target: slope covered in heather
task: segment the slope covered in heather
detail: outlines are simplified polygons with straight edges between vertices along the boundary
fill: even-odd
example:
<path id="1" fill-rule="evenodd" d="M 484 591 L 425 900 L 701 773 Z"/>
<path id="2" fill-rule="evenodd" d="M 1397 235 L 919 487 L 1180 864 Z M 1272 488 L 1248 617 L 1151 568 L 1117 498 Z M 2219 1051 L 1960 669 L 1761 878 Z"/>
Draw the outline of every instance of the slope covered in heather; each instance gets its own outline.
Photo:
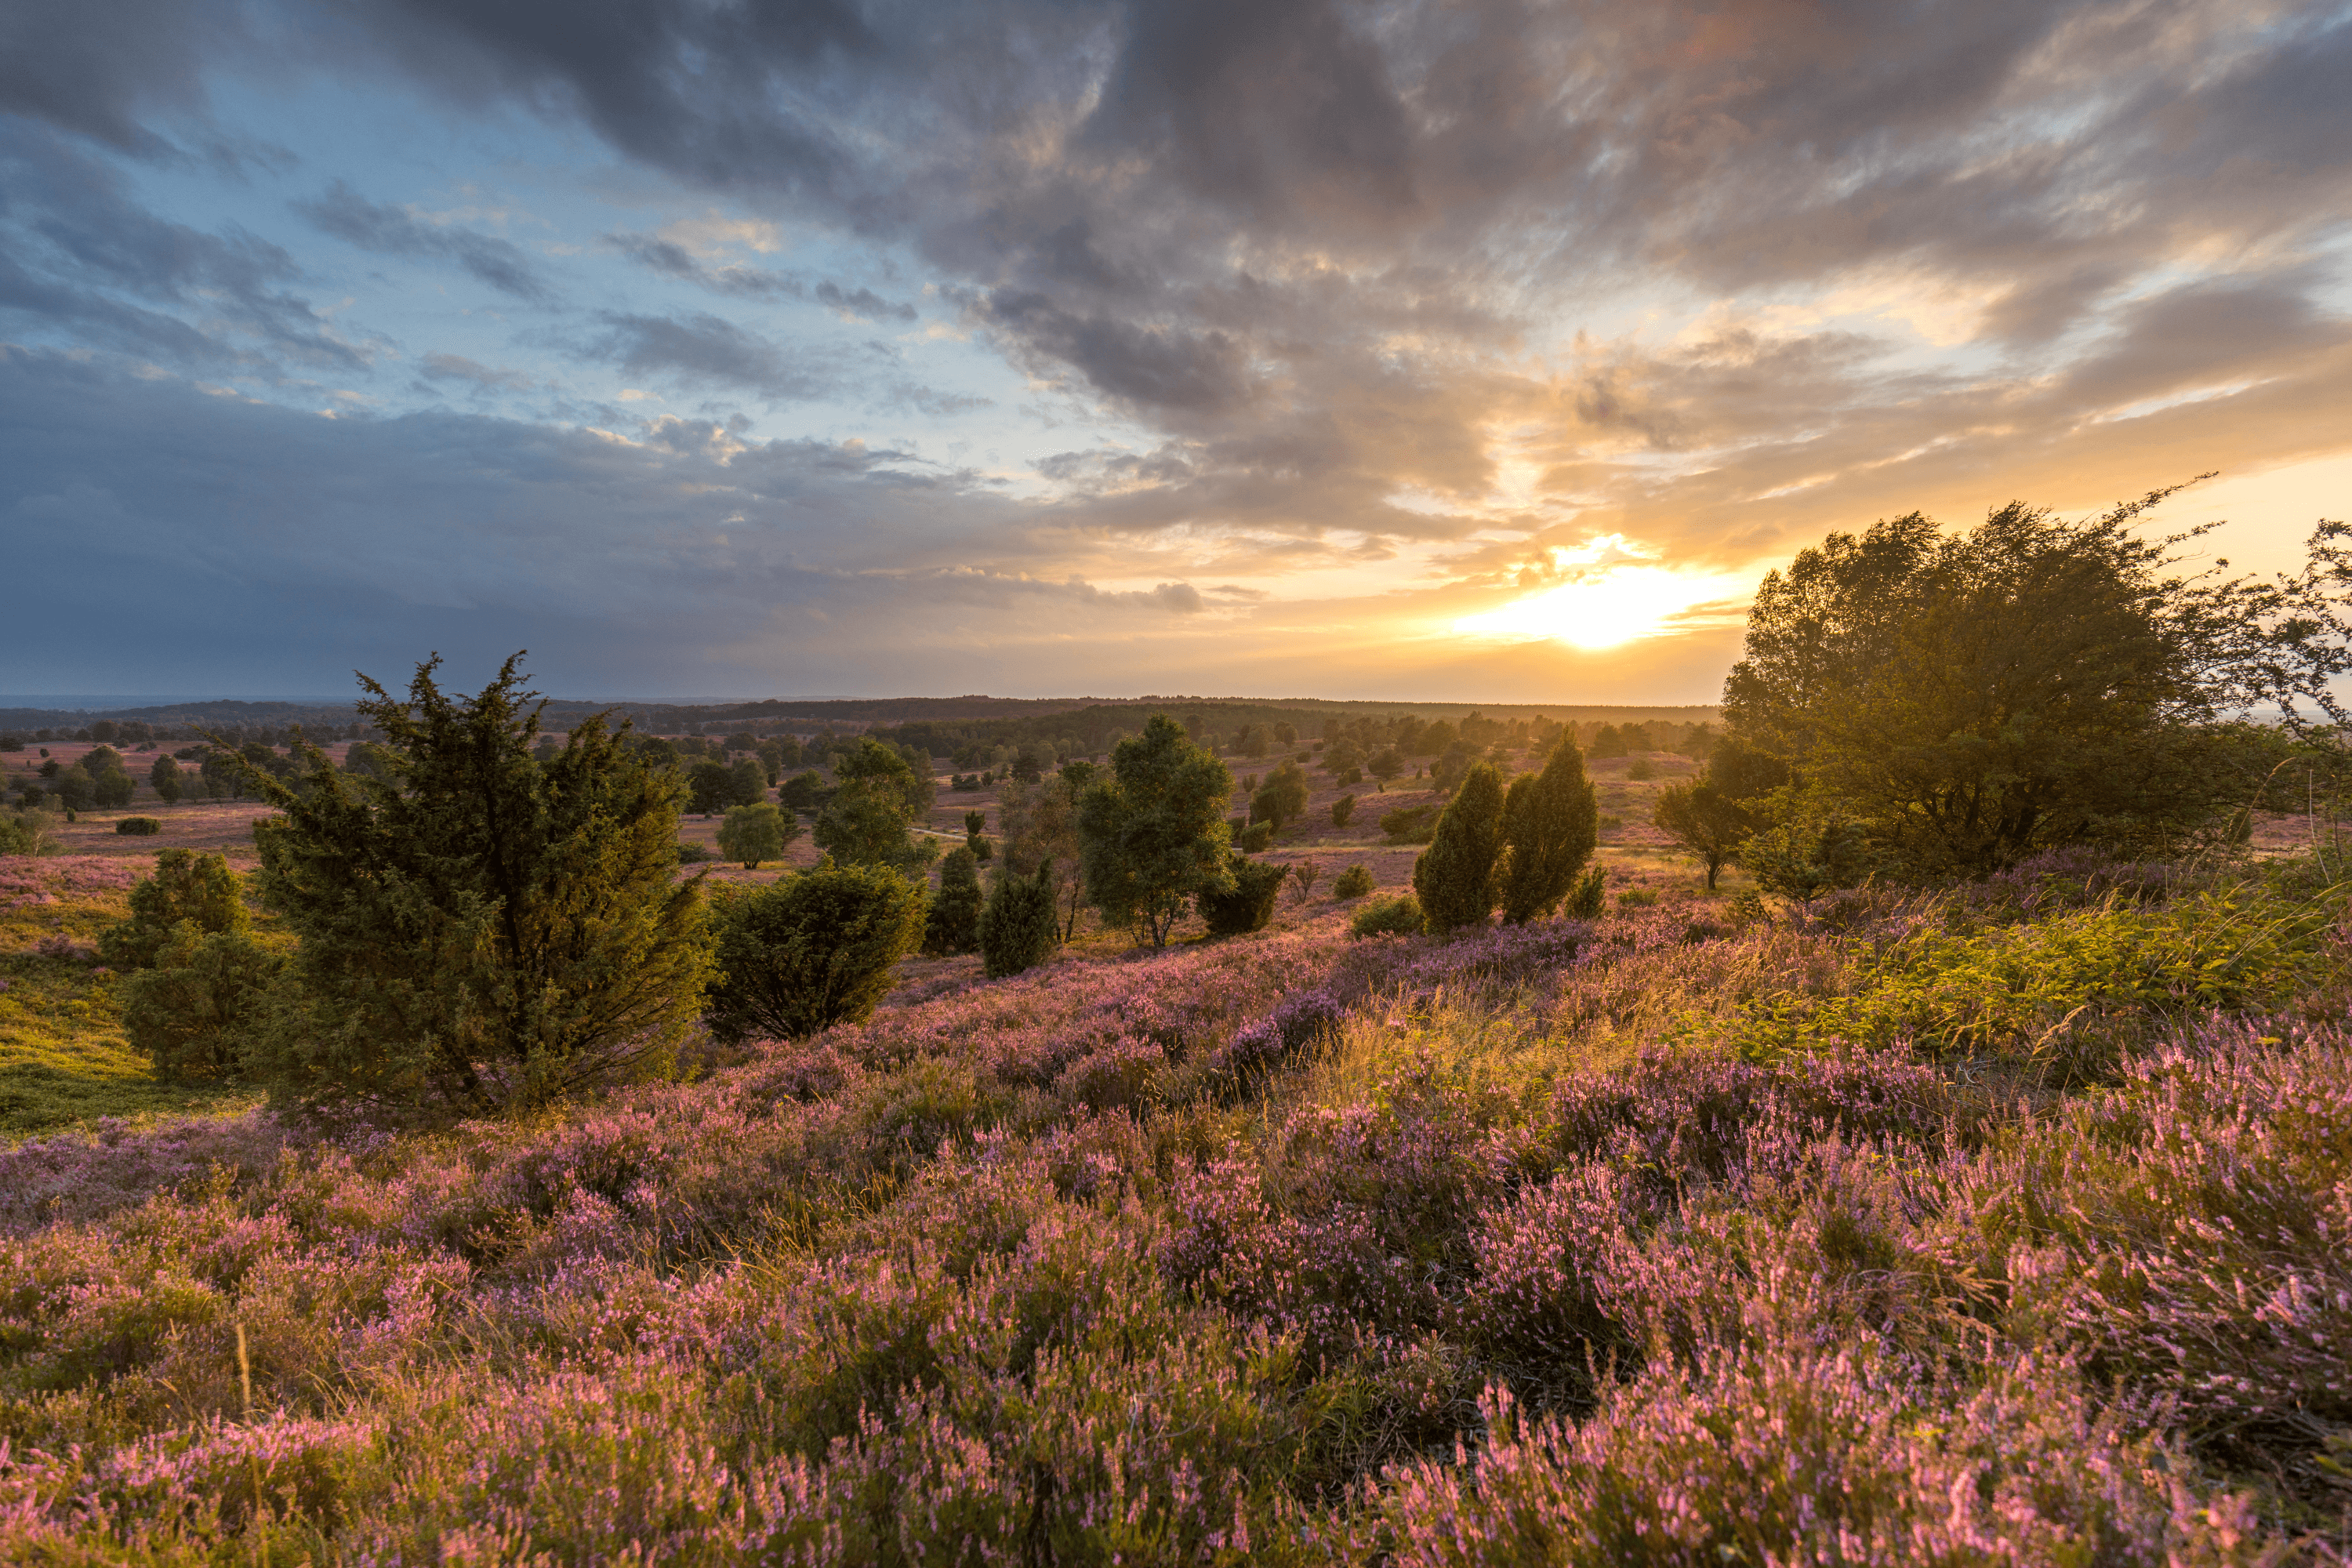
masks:
<path id="1" fill-rule="evenodd" d="M 2310 861 L 2189 869 L 2049 858 L 1964 890 L 1843 896 L 1779 913 L 1621 881 L 1609 914 L 1459 938 L 1346 940 L 1336 913 L 1280 933 L 1117 957 L 1075 956 L 992 984 L 939 973 L 859 1026 L 706 1060 L 693 1081 L 641 1088 L 535 1121 L 404 1131 L 281 1123 L 260 1112 L 23 1142 L 0 1159 L 0 1555 L 11 1560 L 874 1562 L 2240 1563 L 2339 1557 L 2352 1460 L 2352 1042 L 2342 981 L 2344 891 Z"/>

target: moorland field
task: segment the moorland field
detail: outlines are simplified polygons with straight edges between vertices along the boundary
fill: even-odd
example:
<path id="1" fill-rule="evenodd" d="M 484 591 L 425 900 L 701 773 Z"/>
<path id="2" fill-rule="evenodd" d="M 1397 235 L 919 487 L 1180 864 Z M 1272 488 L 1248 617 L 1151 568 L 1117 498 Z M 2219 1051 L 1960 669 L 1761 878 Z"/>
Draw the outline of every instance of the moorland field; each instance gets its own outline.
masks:
<path id="1" fill-rule="evenodd" d="M 1274 714 L 1075 710 L 1018 734 L 896 728 L 541 736 L 512 662 L 479 697 L 451 700 L 425 667 L 332 750 L 184 747 L 206 800 L 151 806 L 99 757 L 118 807 L 0 819 L 22 852 L 0 868 L 0 1561 L 404 1563 L 2335 1564 L 2352 1555 L 2352 880 L 2342 825 L 2345 551 L 2284 589 L 2160 580 L 2125 510 L 2082 525 L 2013 508 L 1961 539 L 1912 518 L 1826 545 L 1762 587 L 1722 717 L 1643 720 Z M 2244 712 L 2282 669 L 2276 723 Z"/>

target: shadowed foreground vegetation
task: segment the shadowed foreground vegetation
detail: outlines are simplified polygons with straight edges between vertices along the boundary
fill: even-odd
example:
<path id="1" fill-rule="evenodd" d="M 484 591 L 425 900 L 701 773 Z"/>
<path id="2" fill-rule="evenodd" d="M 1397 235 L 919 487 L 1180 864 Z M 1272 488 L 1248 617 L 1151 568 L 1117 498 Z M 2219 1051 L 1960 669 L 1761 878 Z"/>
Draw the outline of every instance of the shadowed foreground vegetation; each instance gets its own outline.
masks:
<path id="1" fill-rule="evenodd" d="M 2345 1026 L 2345 891 L 2310 860 L 2182 868 L 2062 853 L 1952 891 L 1843 893 L 1779 912 L 1618 880 L 1599 919 L 1349 942 L 1335 913 L 1308 928 L 903 990 L 863 1025 L 685 1060 L 698 1075 L 513 1121 L 402 1131 L 242 1113 L 26 1142 L 0 1157 L 0 1557 L 14 1562 L 1129 1562 L 2210 1563 L 2342 1561 L 2352 1461 L 2352 1034 Z M 67 924 L 120 905 L 119 890 L 64 889 L 49 910 Z"/>

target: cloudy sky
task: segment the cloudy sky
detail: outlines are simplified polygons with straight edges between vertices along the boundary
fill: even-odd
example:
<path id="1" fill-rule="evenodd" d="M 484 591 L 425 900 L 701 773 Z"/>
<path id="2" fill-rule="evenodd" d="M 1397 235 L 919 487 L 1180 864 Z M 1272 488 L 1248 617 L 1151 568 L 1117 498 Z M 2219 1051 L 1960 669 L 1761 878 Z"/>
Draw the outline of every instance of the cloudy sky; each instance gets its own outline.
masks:
<path id="1" fill-rule="evenodd" d="M 0 0 L 0 690 L 333 693 L 442 649 L 467 681 L 523 646 L 546 689 L 574 696 L 1219 692 L 1536 701 L 1710 701 L 1758 576 L 1822 534 L 1917 508 L 1958 525 L 2014 497 L 2077 511 L 2217 469 L 2168 520 L 2233 519 L 2220 552 L 2284 566 L 2314 518 L 2352 512 L 2352 6 L 2252 0 L 1352 4 L 1345 0 Z"/>

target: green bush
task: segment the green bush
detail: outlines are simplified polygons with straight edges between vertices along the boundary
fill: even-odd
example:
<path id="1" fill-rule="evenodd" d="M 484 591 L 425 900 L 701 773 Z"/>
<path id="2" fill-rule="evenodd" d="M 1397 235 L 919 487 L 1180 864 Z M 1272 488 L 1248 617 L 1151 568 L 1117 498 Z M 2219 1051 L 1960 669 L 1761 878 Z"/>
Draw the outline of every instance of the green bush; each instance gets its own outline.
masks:
<path id="1" fill-rule="evenodd" d="M 978 870 L 979 858 L 971 847 L 960 847 L 948 853 L 941 864 L 940 889 L 929 904 L 923 946 L 925 953 L 939 956 L 973 952 L 979 944 L 980 920 L 983 902 Z"/>
<path id="2" fill-rule="evenodd" d="M 1051 875 L 1051 861 L 1045 861 L 1031 878 L 1015 875 L 1008 867 L 1000 874 L 980 914 L 978 937 L 985 974 L 992 979 L 1017 973 L 1045 961 L 1059 944 L 1060 930 L 1055 909 L 1055 887 Z"/>
<path id="3" fill-rule="evenodd" d="M 1228 889 L 1203 889 L 1195 900 L 1211 935 L 1226 936 L 1244 934 L 1264 929 L 1271 918 L 1281 888 L 1289 872 L 1286 867 L 1251 860 L 1235 854 L 1227 862 L 1234 879 Z"/>
<path id="4" fill-rule="evenodd" d="M 1402 807 L 1385 814 L 1380 818 L 1380 826 L 1391 843 L 1397 844 L 1426 844 L 1433 837 L 1440 809 L 1435 804 L 1416 806 Z"/>
<path id="5" fill-rule="evenodd" d="M 121 987 L 123 1026 L 129 1043 L 153 1061 L 158 1076 L 169 1081 L 194 1081 L 233 1075 L 242 1066 L 254 1027 L 263 1016 L 271 988 L 286 963 L 241 930 L 204 931 L 194 921 L 182 921 L 151 966 L 126 975 Z"/>
<path id="6" fill-rule="evenodd" d="M 1275 824 L 1263 820 L 1244 826 L 1234 834 L 1234 845 L 1244 854 L 1260 853 L 1269 846 L 1275 830 Z"/>
<path id="7" fill-rule="evenodd" d="M 1366 866 L 1357 865 L 1347 868 L 1335 879 L 1332 889 L 1335 896 L 1342 900 L 1352 900 L 1368 894 L 1377 886 L 1374 879 Z"/>
<path id="8" fill-rule="evenodd" d="M 709 848 L 698 843 L 680 841 L 676 845 L 676 862 L 681 865 L 703 863 L 717 858 Z"/>
<path id="9" fill-rule="evenodd" d="M 43 852 L 48 842 L 48 820 L 45 813 L 34 812 L 12 812 L 0 816 L 0 854 L 19 855 L 37 855 Z"/>
<path id="10" fill-rule="evenodd" d="M 920 942 L 927 907 L 922 890 L 888 868 L 837 865 L 828 861 L 811 871 L 751 892 L 722 889 L 714 901 L 717 962 L 723 976 L 712 993 L 708 1019 L 714 1033 L 728 1042 L 757 1037 L 793 1038 L 867 1017 L 888 987 L 893 964 Z"/>
<path id="11" fill-rule="evenodd" d="M 1596 793 L 1586 776 L 1581 753 L 1570 739 L 1564 738 L 1555 747 L 1541 774 L 1523 775 L 1512 783 L 1504 802 L 1503 830 L 1510 852 L 1497 868 L 1503 920 L 1516 925 L 1549 913 L 1572 891 L 1598 844 Z"/>
<path id="12" fill-rule="evenodd" d="M 1423 912 L 1416 899 L 1410 893 L 1377 900 L 1361 908 L 1349 921 L 1349 935 L 1359 938 L 1387 934 L 1410 935 L 1421 933 L 1424 926 Z"/>
<path id="13" fill-rule="evenodd" d="M 198 936 L 244 931 L 248 922 L 242 879 L 221 855 L 174 847 L 159 854 L 154 875 L 132 887 L 130 895 L 131 916 L 100 933 L 99 951 L 102 963 L 120 970 L 145 969 L 158 963 L 164 950 L 180 941 L 179 927 L 190 925 Z"/>
<path id="14" fill-rule="evenodd" d="M 1468 768 L 1459 789 L 1441 817 L 1431 847 L 1415 860 L 1412 883 L 1430 929 L 1441 932 L 1485 922 L 1498 900 L 1497 867 L 1504 847 L 1505 794 L 1499 775 L 1491 764 L 1481 763 Z M 1576 781 L 1582 783 L 1580 764 Z"/>
<path id="15" fill-rule="evenodd" d="M 782 859 L 789 844 L 801 835 L 801 825 L 773 803 L 761 801 L 730 806 L 716 836 L 719 850 L 730 858 L 753 869 L 763 861 Z"/>
<path id="16" fill-rule="evenodd" d="M 1605 875 L 1601 867 L 1595 865 L 1589 868 L 1562 901 L 1562 913 L 1570 918 L 1591 920 L 1601 914 L 1605 897 Z"/>
<path id="17" fill-rule="evenodd" d="M 1345 827 L 1352 817 L 1357 803 L 1357 796 L 1348 794 L 1333 803 L 1331 808 L 1331 821 L 1336 827 Z"/>
<path id="18" fill-rule="evenodd" d="M 162 825 L 159 819 L 147 816 L 129 816 L 118 820 L 113 830 L 120 836 L 152 836 L 160 832 Z"/>

